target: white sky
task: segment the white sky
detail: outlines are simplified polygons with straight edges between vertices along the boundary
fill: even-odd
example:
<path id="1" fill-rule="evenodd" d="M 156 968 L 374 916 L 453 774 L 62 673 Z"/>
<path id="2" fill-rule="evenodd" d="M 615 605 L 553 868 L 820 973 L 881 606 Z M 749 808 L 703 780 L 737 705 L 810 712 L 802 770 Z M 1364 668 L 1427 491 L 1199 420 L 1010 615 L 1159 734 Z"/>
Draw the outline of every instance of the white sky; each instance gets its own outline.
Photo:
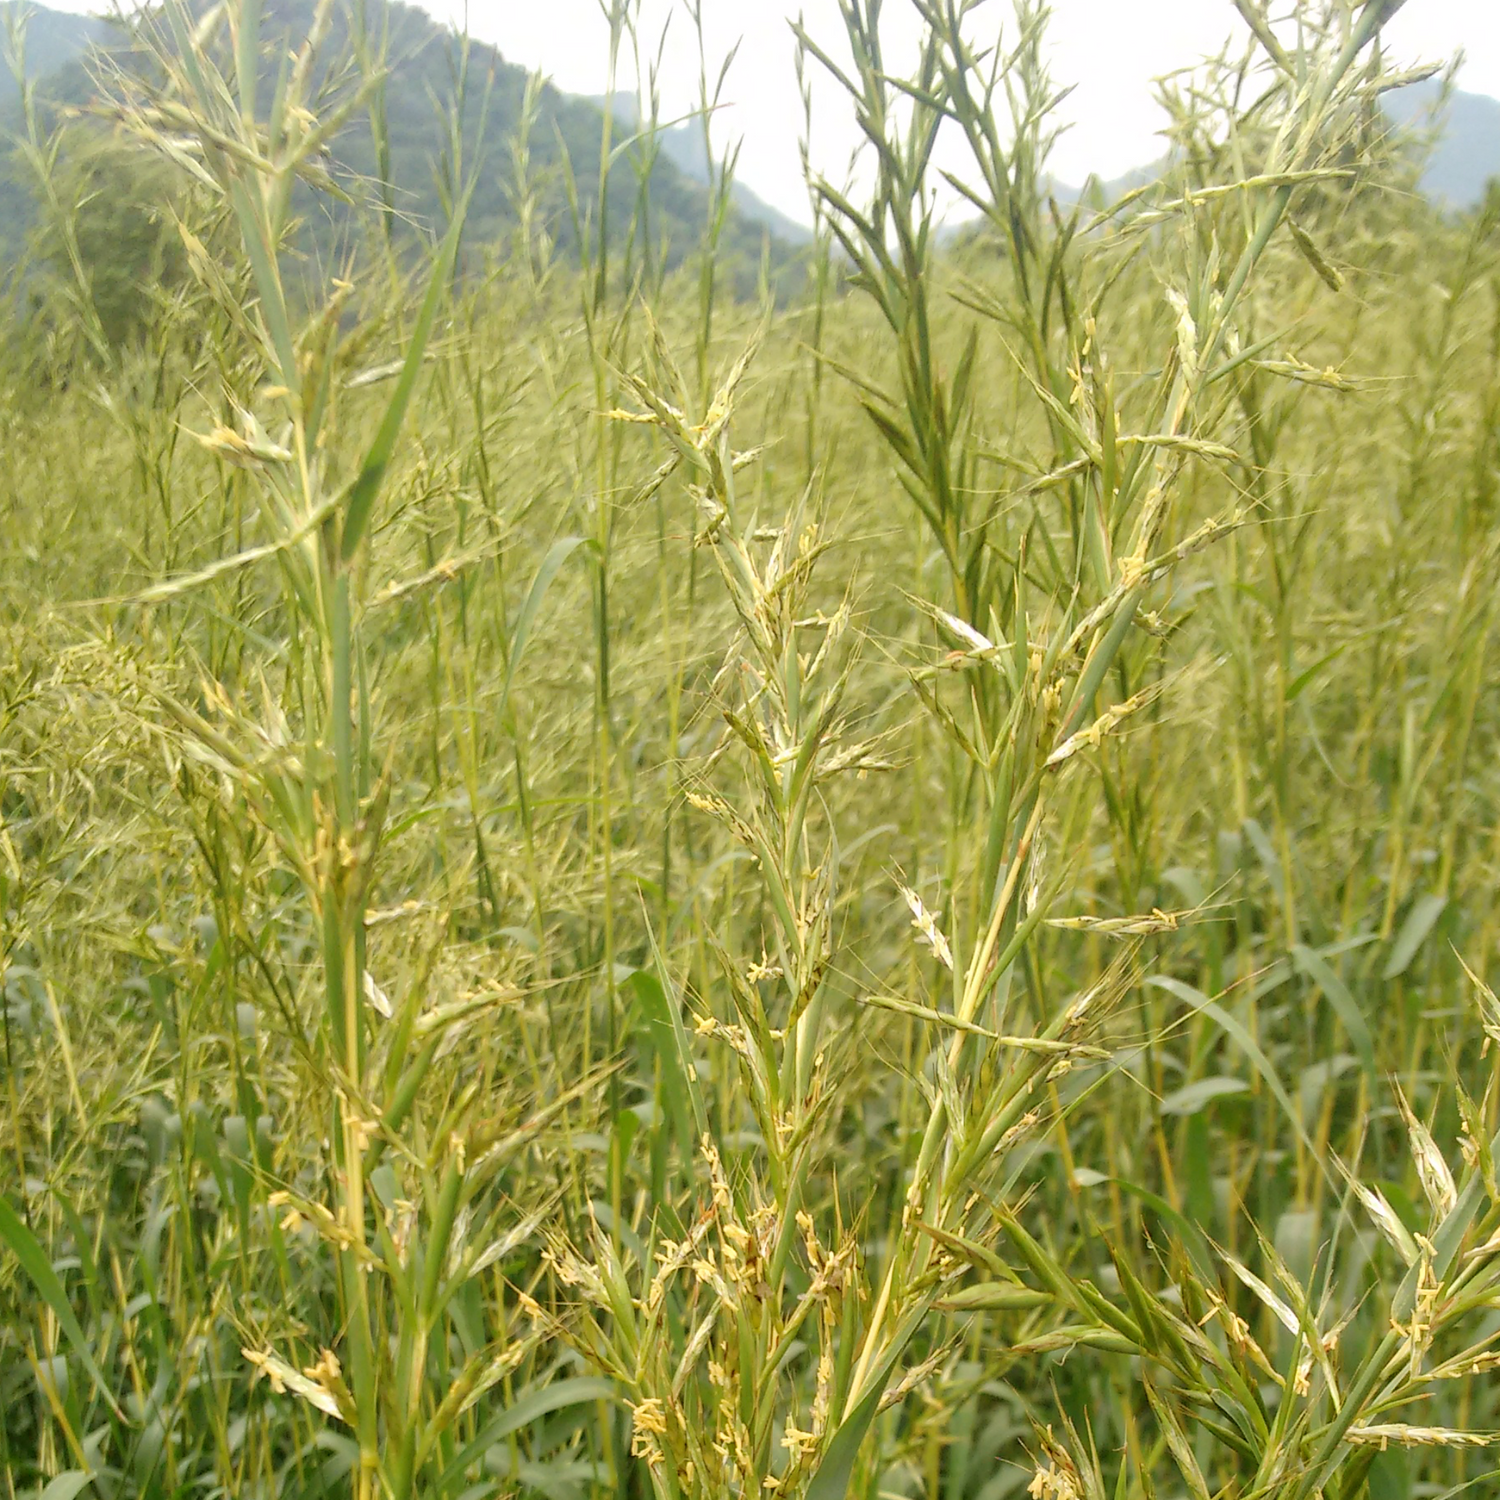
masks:
<path id="1" fill-rule="evenodd" d="M 1062 111 L 1072 124 L 1055 149 L 1050 168 L 1057 179 L 1079 185 L 1091 171 L 1111 179 L 1158 157 L 1162 119 L 1152 96 L 1151 79 L 1215 53 L 1231 35 L 1241 39 L 1247 33 L 1230 0 L 1053 0 L 1049 67 L 1058 85 L 1077 85 Z M 738 176 L 764 199 L 800 221 L 809 219 L 797 148 L 805 120 L 795 75 L 789 20 L 801 15 L 810 35 L 833 50 L 843 34 L 836 0 L 701 0 L 707 56 L 714 68 L 738 41 L 739 48 L 727 80 L 715 141 L 743 137 Z M 607 66 L 608 35 L 598 0 L 467 0 L 467 20 L 474 35 L 495 43 L 507 60 L 543 70 L 565 91 L 600 94 Z M 1447 59 L 1462 48 L 1466 59 L 1459 86 L 1500 97 L 1500 0 L 1410 0 L 1386 31 L 1387 44 L 1401 64 Z M 642 51 L 653 51 L 668 20 L 663 78 L 663 116 L 689 110 L 697 98 L 698 48 L 685 0 L 640 0 Z M 842 180 L 858 132 L 831 83 L 814 64 L 814 162 L 833 180 Z M 901 42 L 916 35 L 916 10 L 907 0 L 885 0 L 883 26 L 890 66 L 899 63 Z M 987 25 L 1011 32 L 1009 0 L 986 0 Z M 426 0 L 433 12 L 462 23 L 466 0 Z M 634 66 L 627 62 L 618 87 L 634 87 Z"/>
<path id="2" fill-rule="evenodd" d="M 1063 109 L 1072 126 L 1058 144 L 1050 168 L 1058 180 L 1078 184 L 1092 171 L 1108 179 L 1156 159 L 1161 118 L 1152 98 L 1151 79 L 1196 61 L 1245 29 L 1229 0 L 1053 0 L 1050 65 L 1056 83 L 1077 85 Z M 707 56 L 714 69 L 736 43 L 740 44 L 722 96 L 728 105 L 716 119 L 715 142 L 743 137 L 738 176 L 764 199 L 800 221 L 809 216 L 798 160 L 804 114 L 795 76 L 789 18 L 802 14 L 810 34 L 833 50 L 842 34 L 836 0 L 701 0 Z M 540 69 L 570 93 L 603 93 L 609 35 L 598 0 L 421 0 L 440 19 L 467 23 L 475 37 L 496 44 L 507 61 Z M 1467 54 L 1459 86 L 1500 97 L 1500 0 L 1410 0 L 1386 31 L 1387 43 L 1401 65 Z M 689 110 L 697 99 L 698 45 L 684 0 L 639 0 L 642 53 L 654 54 L 667 21 L 662 77 L 664 119 Z M 847 108 L 840 108 L 836 89 L 814 68 L 813 161 L 832 178 L 841 181 L 857 132 Z M 899 64 L 901 41 L 916 33 L 910 0 L 886 0 L 884 25 L 889 65 Z M 980 14 L 992 28 L 1011 16 L 1007 0 L 986 0 Z M 43 0 L 70 11 L 99 8 L 97 0 Z M 616 86 L 633 90 L 636 70 L 627 58 Z"/>

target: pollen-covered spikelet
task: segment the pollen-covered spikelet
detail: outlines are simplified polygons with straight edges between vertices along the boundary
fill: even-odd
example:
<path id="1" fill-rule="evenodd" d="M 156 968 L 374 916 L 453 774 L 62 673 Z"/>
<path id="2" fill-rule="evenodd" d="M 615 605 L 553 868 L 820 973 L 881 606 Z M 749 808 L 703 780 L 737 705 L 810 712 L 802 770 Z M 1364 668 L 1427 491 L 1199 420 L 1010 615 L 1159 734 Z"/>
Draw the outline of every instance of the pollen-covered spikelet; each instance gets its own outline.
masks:
<path id="1" fill-rule="evenodd" d="M 562 1285 L 580 1290 L 597 1306 L 606 1307 L 610 1302 L 608 1288 L 597 1266 L 578 1255 L 562 1241 L 554 1241 L 543 1250 L 543 1260 L 550 1268 Z"/>
<path id="2" fill-rule="evenodd" d="M 692 1264 L 693 1272 L 699 1282 L 710 1287 L 721 1301 L 730 1308 L 737 1308 L 740 1302 L 739 1293 L 710 1255 L 704 1255 L 694 1260 Z"/>
<path id="3" fill-rule="evenodd" d="M 1281 1377 L 1250 1330 L 1248 1322 L 1240 1316 L 1211 1288 L 1205 1287 L 1204 1291 L 1210 1305 L 1209 1311 L 1200 1322 L 1204 1324 L 1217 1315 L 1230 1345 L 1244 1357 L 1256 1364 L 1266 1375 L 1279 1382 Z"/>
<path id="4" fill-rule="evenodd" d="M 278 1393 L 289 1391 L 307 1401 L 317 1409 L 352 1426 L 355 1421 L 354 1403 L 343 1378 L 340 1363 L 332 1351 L 325 1349 L 314 1364 L 299 1371 L 271 1351 L 246 1347 L 240 1352 L 258 1374 L 268 1379 L 272 1389 Z"/>
<path id="5" fill-rule="evenodd" d="M 1081 1473 L 1071 1456 L 1063 1446 L 1054 1439 L 1050 1425 L 1044 1433 L 1037 1434 L 1044 1454 L 1026 1491 L 1033 1500 L 1084 1500 L 1085 1493 Z"/>
<path id="6" fill-rule="evenodd" d="M 1417 1265 L 1417 1283 L 1409 1318 L 1404 1323 L 1393 1313 L 1390 1327 L 1407 1342 L 1410 1378 L 1416 1378 L 1427 1350 L 1432 1342 L 1437 1311 L 1442 1289 L 1434 1268 L 1434 1251 L 1431 1240 L 1419 1234 L 1416 1238 L 1420 1253 Z"/>
<path id="7" fill-rule="evenodd" d="M 798 1464 L 816 1452 L 820 1442 L 820 1434 L 816 1431 L 799 1429 L 789 1417 L 783 1427 L 782 1445 L 792 1463 Z"/>
<path id="8" fill-rule="evenodd" d="M 632 1420 L 631 1453 L 654 1469 L 664 1465 L 665 1457 L 661 1441 L 667 1431 L 667 1418 L 665 1404 L 660 1398 L 651 1397 L 631 1404 Z"/>
<path id="9" fill-rule="evenodd" d="M 705 1133 L 701 1140 L 700 1147 L 712 1187 L 714 1208 L 722 1216 L 733 1216 L 733 1197 L 715 1144 L 711 1136 Z"/>
<path id="10" fill-rule="evenodd" d="M 1451 1172 L 1427 1127 L 1415 1114 L 1399 1085 L 1394 1085 L 1398 1105 L 1406 1125 L 1412 1152 L 1422 1187 L 1436 1220 L 1441 1220 L 1451 1212 L 1457 1201 L 1457 1188 Z"/>
<path id="11" fill-rule="evenodd" d="M 917 931 L 921 939 L 948 970 L 953 971 L 953 960 L 951 950 L 947 939 L 917 893 L 906 886 L 898 883 L 898 888 L 911 913 L 911 924 Z"/>
<path id="12" fill-rule="evenodd" d="M 1486 1447 L 1500 1442 L 1500 1433 L 1484 1433 L 1400 1423 L 1352 1425 L 1346 1435 L 1347 1441 L 1354 1444 L 1378 1446 L 1383 1452 L 1391 1443 L 1407 1446 Z"/>
<path id="13" fill-rule="evenodd" d="M 267 1196 L 267 1206 L 273 1209 L 286 1209 L 280 1218 L 283 1231 L 292 1234 L 308 1226 L 326 1243 L 338 1250 L 352 1252 L 365 1263 L 373 1259 L 372 1253 L 325 1204 L 296 1196 L 285 1190 L 277 1190 Z"/>

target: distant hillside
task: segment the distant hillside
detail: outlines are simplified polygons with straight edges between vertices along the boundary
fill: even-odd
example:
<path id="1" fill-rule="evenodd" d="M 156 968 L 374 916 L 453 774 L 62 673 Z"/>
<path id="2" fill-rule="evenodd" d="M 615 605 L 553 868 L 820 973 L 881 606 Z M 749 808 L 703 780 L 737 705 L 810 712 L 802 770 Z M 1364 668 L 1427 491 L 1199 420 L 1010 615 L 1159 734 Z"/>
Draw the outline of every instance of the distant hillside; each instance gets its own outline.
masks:
<path id="1" fill-rule="evenodd" d="M 1400 126 L 1421 130 L 1431 122 L 1432 138 L 1418 143 L 1430 152 L 1419 183 L 1429 198 L 1445 208 L 1463 210 L 1474 208 L 1483 201 L 1489 181 L 1500 177 L 1500 101 L 1485 95 L 1453 90 L 1446 109 L 1436 114 L 1442 101 L 1442 86 L 1436 79 L 1385 94 L 1382 99 L 1388 118 Z M 1151 179 L 1155 169 L 1146 166 L 1101 186 L 1103 200 L 1110 201 Z"/>
<path id="2" fill-rule="evenodd" d="M 1470 208 L 1482 201 L 1489 181 L 1500 177 L 1500 101 L 1488 96 L 1455 90 L 1448 102 L 1421 183 L 1428 195 L 1450 207 Z M 1441 100 L 1441 85 L 1435 80 L 1386 95 L 1386 109 L 1391 118 L 1404 125 L 1421 125 Z"/>
<path id="3" fill-rule="evenodd" d="M 460 56 L 460 38 L 419 9 L 396 0 L 369 0 L 372 31 L 389 22 L 389 74 L 383 91 L 397 234 L 409 238 L 411 224 L 441 225 L 444 215 L 440 164 L 448 154 Z M 501 241 L 516 227 L 518 191 L 512 149 L 523 115 L 528 74 L 485 44 L 472 44 L 463 116 L 463 169 L 480 168 L 465 230 L 470 254 Z M 584 210 L 598 205 L 601 112 L 597 104 L 546 85 L 530 135 L 531 179 L 539 216 L 564 254 L 576 239 L 566 186 L 565 158 Z M 37 9 L 30 25 L 28 72 L 39 78 L 38 95 L 59 103 L 82 103 L 92 87 L 82 59 L 90 42 L 108 47 L 114 34 L 110 26 Z M 653 253 L 673 264 L 699 243 L 707 209 L 706 187 L 664 151 L 653 170 L 647 240 Z M 725 230 L 723 250 L 747 292 L 752 289 L 764 247 L 769 248 L 773 269 L 791 263 L 793 246 L 766 221 L 772 210 L 756 214 L 737 208 Z M 377 164 L 367 119 L 360 115 L 334 143 L 334 155 L 347 174 L 378 198 Z M 278 31 L 291 43 L 309 30 L 314 0 L 266 0 L 262 33 L 271 56 Z M 607 214 L 609 239 L 617 244 L 628 227 L 638 194 L 630 160 L 621 158 L 611 175 Z M 0 172 L 0 243 L 15 242 L 33 211 L 13 165 Z M 325 250 L 348 233 L 348 221 L 322 204 L 310 218 L 314 237 Z M 325 55 L 337 56 L 349 41 L 341 8 Z M 16 90 L 12 83 L 9 100 L 0 99 L 0 119 L 14 123 Z"/>
<path id="4" fill-rule="evenodd" d="M 1446 208 L 1465 211 L 1483 202 L 1489 181 L 1500 178 L 1500 99 L 1455 90 L 1442 110 L 1442 86 L 1435 80 L 1385 94 L 1384 106 L 1392 123 L 1418 131 L 1417 148 L 1431 151 L 1419 183 L 1430 199 Z M 1061 205 L 1079 203 L 1087 192 L 1101 204 L 1112 204 L 1130 191 L 1154 181 L 1164 166 L 1164 158 L 1108 181 L 1094 181 L 1084 188 L 1053 182 L 1052 190 Z M 1431 139 L 1421 134 L 1431 125 Z"/>
<path id="5" fill-rule="evenodd" d="M 108 30 L 107 24 L 96 19 L 33 7 L 25 37 L 26 76 L 34 80 L 44 78 L 80 58 L 91 42 L 102 38 Z M 0 117 L 15 107 L 19 97 L 19 86 L 7 55 L 0 70 Z M 0 52 L 5 47 L 11 21 L 21 6 L 18 0 L 0 0 Z"/>
<path id="6" fill-rule="evenodd" d="M 23 245 L 32 214 L 32 199 L 7 145 L 19 122 L 20 88 L 9 50 L 12 24 L 22 6 L 20 0 L 0 0 L 0 286 L 3 282 L 3 266 L 12 262 Z M 52 77 L 76 63 L 90 45 L 107 34 L 107 22 L 28 6 L 30 13 L 24 32 L 24 57 L 26 77 L 34 82 Z"/>
<path id="7" fill-rule="evenodd" d="M 449 138 L 446 111 L 452 100 L 460 42 L 422 10 L 399 0 L 369 0 L 373 21 L 389 20 L 391 73 L 385 92 L 394 204 L 403 223 L 440 224 L 443 200 L 435 168 L 446 154 Z M 504 240 L 517 222 L 511 147 L 521 120 L 527 73 L 484 44 L 473 44 L 463 135 L 465 165 L 483 162 L 465 237 L 471 253 Z M 564 186 L 566 156 L 582 204 L 597 203 L 602 100 L 566 94 L 548 85 L 531 136 L 531 165 L 540 215 L 565 254 L 573 241 L 573 224 Z M 1422 185 L 1438 202 L 1461 209 L 1478 204 L 1491 177 L 1500 176 L 1500 100 L 1460 91 L 1452 94 L 1434 138 Z M 700 129 L 690 122 L 659 132 L 660 153 L 652 176 L 650 245 L 672 264 L 698 244 L 706 210 L 707 161 Z M 91 89 L 81 59 L 90 45 L 110 45 L 111 23 L 31 6 L 26 52 L 27 70 L 43 98 L 79 103 Z M 809 232 L 738 183 L 723 249 L 748 291 L 766 245 L 774 266 L 788 265 Z M 0 152 L 0 258 L 13 260 L 35 215 L 31 193 L 8 153 Z M 377 174 L 369 130 L 361 119 L 344 131 L 336 152 L 346 170 L 369 181 Z M 1391 119 L 1420 126 L 1441 96 L 1435 81 L 1386 96 Z M 621 160 L 613 176 L 608 212 L 612 240 L 618 240 L 629 223 L 637 195 L 629 161 Z M 290 40 L 306 33 L 314 0 L 267 0 L 267 40 L 280 28 Z M 18 88 L 8 68 L 0 70 L 0 131 L 15 126 Z M 340 219 L 315 216 L 315 236 L 325 249 L 348 231 Z M 1134 186 L 1148 168 L 1102 186 L 1105 199 Z M 632 128 L 638 117 L 634 96 L 620 95 L 614 108 Z M 1079 193 L 1060 184 L 1055 188 L 1061 201 L 1075 201 Z M 330 56 L 348 39 L 337 35 L 329 41 Z M 18 0 L 0 0 L 1 21 Z M 489 77 L 494 79 L 486 108 L 481 100 Z"/>

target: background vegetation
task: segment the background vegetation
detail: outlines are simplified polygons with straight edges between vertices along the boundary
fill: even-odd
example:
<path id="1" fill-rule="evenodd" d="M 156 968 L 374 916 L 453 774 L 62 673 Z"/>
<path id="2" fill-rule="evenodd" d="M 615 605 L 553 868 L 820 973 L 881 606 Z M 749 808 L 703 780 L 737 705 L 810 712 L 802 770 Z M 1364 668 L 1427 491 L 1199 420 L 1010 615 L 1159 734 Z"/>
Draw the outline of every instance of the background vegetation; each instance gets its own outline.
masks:
<path id="1" fill-rule="evenodd" d="M 1050 202 L 1042 4 L 1006 12 L 932 3 L 914 71 L 887 72 L 874 4 L 848 0 L 840 36 L 802 35 L 804 84 L 847 95 L 875 161 L 861 189 L 812 180 L 817 239 L 799 259 L 745 219 L 720 156 L 706 186 L 672 175 L 606 100 L 595 134 L 449 38 L 431 50 L 446 143 L 417 202 L 403 122 L 426 103 L 394 84 L 404 9 L 167 4 L 94 58 L 83 114 L 22 89 L 12 172 L 36 207 L 12 285 L 0 416 L 0 914 L 5 1098 L 0 1173 L 0 1466 L 10 1496 L 854 1496 L 1397 1500 L 1493 1485 L 1500 1241 L 1497 1066 L 1495 570 L 1500 553 L 1500 208 L 1444 218 L 1378 104 L 1401 70 L 1378 49 L 1385 5 L 1303 4 L 1291 29 L 1248 0 L 1231 50 L 1163 90 L 1174 146 L 1160 178 L 1119 205 Z M 933 225 L 937 134 L 974 219 L 955 237 Z M 614 8 L 618 81 L 650 101 L 649 48 Z"/>

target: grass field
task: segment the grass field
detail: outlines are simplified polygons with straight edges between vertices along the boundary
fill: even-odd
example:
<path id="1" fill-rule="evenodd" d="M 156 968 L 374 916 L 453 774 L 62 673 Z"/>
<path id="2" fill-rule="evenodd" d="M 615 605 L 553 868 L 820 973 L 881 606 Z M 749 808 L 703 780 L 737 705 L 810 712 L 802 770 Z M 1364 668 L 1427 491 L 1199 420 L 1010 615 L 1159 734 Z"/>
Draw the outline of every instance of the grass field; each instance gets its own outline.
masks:
<path id="1" fill-rule="evenodd" d="M 973 6 L 931 4 L 916 72 L 887 75 L 871 0 L 848 0 L 844 36 L 803 36 L 806 86 L 848 95 L 878 163 L 858 191 L 813 180 L 817 247 L 758 302 L 723 256 L 727 175 L 685 260 L 652 253 L 644 143 L 601 142 L 598 188 L 557 252 L 522 148 L 505 164 L 449 160 L 451 212 L 415 259 L 390 234 L 378 183 L 349 181 L 322 152 L 342 128 L 380 133 L 378 46 L 345 65 L 281 41 L 257 0 L 197 12 L 167 0 L 87 126 L 158 200 L 162 277 L 119 324 L 63 175 L 84 126 L 32 107 L 23 159 L 43 208 L 33 259 L 13 280 L 0 407 L 0 920 L 5 1082 L 0 1150 L 0 1463 L 7 1497 L 927 1497 L 931 1500 L 1385 1500 L 1492 1492 L 1500 1424 L 1500 1189 L 1496 1183 L 1500 837 L 1493 650 L 1500 555 L 1500 208 L 1445 220 L 1414 194 L 1416 167 L 1382 122 L 1381 4 L 1302 4 L 1295 34 L 1247 0 L 1239 49 L 1167 89 L 1175 146 L 1161 179 L 1121 205 L 1048 201 L 1044 5 L 1019 0 L 990 52 Z M 497 247 L 462 240 L 465 173 L 512 172 L 513 233 Z M 938 127 L 966 148 L 967 230 L 936 233 L 930 148 Z M 352 197 L 350 255 L 331 267 L 298 229 L 332 192 Z M 620 87 L 631 86 L 629 11 L 617 0 Z"/>

